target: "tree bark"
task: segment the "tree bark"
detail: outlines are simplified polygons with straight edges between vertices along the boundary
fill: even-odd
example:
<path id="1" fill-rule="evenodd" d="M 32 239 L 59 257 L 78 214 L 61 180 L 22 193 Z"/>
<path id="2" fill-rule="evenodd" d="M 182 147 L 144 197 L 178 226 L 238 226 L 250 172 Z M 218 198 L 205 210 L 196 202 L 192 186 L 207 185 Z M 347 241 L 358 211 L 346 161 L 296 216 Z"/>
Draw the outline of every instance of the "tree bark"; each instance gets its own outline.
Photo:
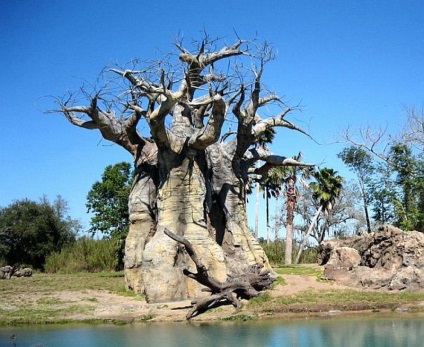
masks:
<path id="1" fill-rule="evenodd" d="M 286 232 L 285 257 L 285 265 L 292 265 L 293 235 L 294 211 L 297 197 L 295 191 L 295 184 L 296 180 L 295 176 L 290 176 L 287 180 L 287 188 L 285 193 L 287 201 L 287 209 Z"/>

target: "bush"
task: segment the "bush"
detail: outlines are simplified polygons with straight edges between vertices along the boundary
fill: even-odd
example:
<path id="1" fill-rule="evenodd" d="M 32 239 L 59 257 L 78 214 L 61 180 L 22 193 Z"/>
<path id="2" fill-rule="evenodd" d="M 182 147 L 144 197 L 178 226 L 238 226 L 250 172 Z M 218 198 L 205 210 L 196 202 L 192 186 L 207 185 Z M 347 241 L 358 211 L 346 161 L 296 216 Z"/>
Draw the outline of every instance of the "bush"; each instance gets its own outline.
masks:
<path id="1" fill-rule="evenodd" d="M 274 241 L 267 243 L 266 241 L 261 243 L 261 245 L 263 248 L 266 254 L 271 265 L 277 265 L 284 264 L 285 252 L 285 241 L 281 240 L 276 240 L 278 241 Z"/>
<path id="2" fill-rule="evenodd" d="M 116 255 L 116 241 L 108 239 L 99 240 L 95 240 L 88 237 L 83 237 L 79 239 L 72 245 L 63 249 L 59 252 L 54 252 L 47 258 L 45 266 L 45 271 L 51 273 L 65 273 L 88 272 L 115 271 L 119 262 Z"/>
<path id="3" fill-rule="evenodd" d="M 268 257 L 270 264 L 274 266 L 279 266 L 284 265 L 285 261 L 285 241 L 281 240 L 272 241 L 268 243 L 264 240 L 260 240 L 261 245 Z M 308 264 L 313 263 L 317 263 L 317 251 L 315 247 L 311 247 L 303 250 L 299 263 L 303 263 Z M 294 245 L 292 253 L 292 259 L 294 260 L 296 256 L 299 249 L 297 245 Z"/>

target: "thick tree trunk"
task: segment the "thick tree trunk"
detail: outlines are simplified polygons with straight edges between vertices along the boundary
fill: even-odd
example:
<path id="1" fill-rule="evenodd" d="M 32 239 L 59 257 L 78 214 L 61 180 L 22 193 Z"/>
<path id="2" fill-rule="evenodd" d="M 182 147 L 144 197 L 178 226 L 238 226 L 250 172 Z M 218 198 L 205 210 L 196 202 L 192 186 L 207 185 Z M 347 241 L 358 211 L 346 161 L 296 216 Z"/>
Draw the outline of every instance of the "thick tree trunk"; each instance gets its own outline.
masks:
<path id="1" fill-rule="evenodd" d="M 146 244 L 155 233 L 156 227 L 156 207 L 158 179 L 157 168 L 157 146 L 153 143 L 147 142 L 143 147 L 139 154 L 135 159 L 135 175 L 129 198 L 129 231 L 126 239 L 125 246 L 124 268 L 126 288 L 142 294 L 145 290 L 142 264 L 142 255 Z"/>
<path id="2" fill-rule="evenodd" d="M 151 192 L 156 186 L 153 178 L 145 175 L 138 176 L 130 196 L 130 215 L 131 225 L 126 244 L 125 271 L 127 287 L 139 292 L 144 292 L 149 303 L 184 299 L 201 296 L 201 285 L 192 279 L 183 275 L 184 268 L 194 271 L 194 265 L 180 245 L 172 240 L 163 233 L 165 229 L 174 230 L 177 235 L 184 236 L 202 256 L 202 260 L 211 275 L 223 282 L 229 274 L 237 275 L 243 273 L 248 266 L 261 262 L 272 273 L 267 257 L 247 226 L 245 198 L 242 184 L 225 158 L 229 154 L 221 152 L 227 149 L 215 144 L 207 152 L 209 164 L 213 160 L 214 165 L 207 165 L 204 153 L 191 151 L 180 154 L 169 152 L 159 155 L 158 165 L 163 168 L 160 173 L 162 182 L 157 188 L 157 196 Z M 151 205 L 156 200 L 157 211 L 151 211 Z"/>
<path id="3" fill-rule="evenodd" d="M 157 203 L 158 213 L 157 211 L 158 221 L 155 234 L 145 246 L 142 265 L 146 296 L 148 301 L 156 302 L 183 299 L 200 295 L 200 289 L 197 283 L 183 275 L 182 269 L 194 267 L 190 263 L 186 253 L 182 250 L 180 246 L 164 234 L 165 229 L 172 229 L 178 234 L 190 240 L 201 252 L 203 261 L 213 275 L 222 280 L 226 277 L 226 269 L 224 255 L 221 248 L 209 234 L 204 209 L 207 190 L 204 175 L 198 161 L 193 158 L 186 158 L 176 167 L 170 169 L 168 178 L 159 189 Z M 165 162 L 170 165 L 171 161 L 168 157 Z M 174 157 L 174 163 L 182 158 Z"/>
<path id="4" fill-rule="evenodd" d="M 125 244 L 125 257 L 124 259 L 126 287 L 138 293 L 143 293 L 145 289 L 142 265 L 142 256 L 146 242 L 149 242 L 151 238 L 155 233 L 156 227 L 156 223 L 154 215 L 155 211 L 151 210 L 155 208 L 156 202 L 156 186 L 153 178 L 141 172 L 136 174 L 131 192 L 129 198 L 129 222 L 130 220 L 129 232 Z"/>

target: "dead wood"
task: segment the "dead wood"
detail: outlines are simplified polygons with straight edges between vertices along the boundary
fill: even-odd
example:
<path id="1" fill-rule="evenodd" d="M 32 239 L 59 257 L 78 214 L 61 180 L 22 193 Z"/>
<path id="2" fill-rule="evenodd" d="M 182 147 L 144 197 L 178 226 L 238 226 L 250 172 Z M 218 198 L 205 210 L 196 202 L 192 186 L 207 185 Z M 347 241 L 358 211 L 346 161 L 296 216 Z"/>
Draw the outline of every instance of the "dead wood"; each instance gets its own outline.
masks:
<path id="1" fill-rule="evenodd" d="M 213 307 L 224 304 L 232 304 L 234 307 L 241 308 L 241 299 L 248 299 L 258 296 L 262 290 L 268 289 L 275 279 L 271 274 L 269 270 L 264 269 L 264 265 L 260 263 L 249 266 L 240 274 L 228 274 L 226 282 L 221 282 L 209 274 L 207 269 L 196 252 L 193 246 L 188 240 L 181 236 L 177 235 L 165 228 L 164 233 L 175 241 L 180 243 L 184 246 L 187 253 L 196 265 L 197 274 L 192 272 L 187 269 L 182 270 L 185 275 L 195 280 L 206 287 L 201 291 L 210 292 L 210 296 L 199 298 L 192 301 L 193 308 L 186 314 L 186 319 L 190 319 L 195 316 Z"/>

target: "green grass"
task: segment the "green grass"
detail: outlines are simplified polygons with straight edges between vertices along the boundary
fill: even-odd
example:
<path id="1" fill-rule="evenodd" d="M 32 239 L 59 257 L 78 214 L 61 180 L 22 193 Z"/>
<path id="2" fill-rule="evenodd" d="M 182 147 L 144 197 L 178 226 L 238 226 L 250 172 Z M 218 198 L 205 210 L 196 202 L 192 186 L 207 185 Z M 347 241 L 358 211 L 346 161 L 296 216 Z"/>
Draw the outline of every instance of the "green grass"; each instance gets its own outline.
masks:
<path id="1" fill-rule="evenodd" d="M 89 273 L 67 274 L 46 274 L 42 273 L 25 278 L 12 278 L 12 280 L 4 280 L 0 281 L 0 291 L 3 295 L 12 293 L 19 294 L 19 293 L 28 294 L 34 291 L 39 292 L 46 293 L 54 291 L 69 290 L 69 291 L 95 289 L 103 289 L 115 293 L 120 293 L 126 291 L 122 276 L 111 276 L 104 273 Z"/>
<path id="2" fill-rule="evenodd" d="M 307 265 L 291 265 L 275 267 L 274 270 L 280 275 L 298 275 L 309 276 L 322 277 L 323 273 L 323 268 L 316 265 L 309 264 Z"/>
<path id="3" fill-rule="evenodd" d="M 282 276 L 278 276 L 274 282 L 272 284 L 271 288 L 274 288 L 279 285 L 283 285 L 281 286 L 287 285 L 287 283 L 283 277 Z"/>
<path id="4" fill-rule="evenodd" d="M 54 293 L 65 291 L 69 292 L 78 291 L 82 292 L 90 290 L 105 290 L 111 293 L 120 295 L 128 293 L 125 288 L 124 281 L 122 277 L 122 273 L 91 273 L 69 274 L 52 274 L 36 273 L 32 277 L 20 278 L 15 277 L 10 280 L 0 280 L 0 325 L 11 324 L 42 324 L 68 322 L 73 319 L 68 317 L 83 315 L 88 315 L 94 310 L 94 306 L 97 301 L 96 297 L 91 297 L 86 300 L 76 301 L 71 300 L 67 301 L 54 297 Z M 132 293 L 127 295 L 137 296 Z"/>
<path id="5" fill-rule="evenodd" d="M 420 311 L 424 311 L 424 307 L 420 304 L 424 301 L 424 292 L 398 292 L 394 293 L 390 292 L 364 291 L 360 291 L 351 289 L 343 290 L 315 290 L 310 289 L 291 295 L 274 298 L 268 298 L 268 300 L 251 300 L 248 305 L 253 308 L 257 307 L 264 311 L 276 313 L 283 312 L 298 312 L 339 310 L 344 311 L 371 310 L 375 311 L 382 310 L 394 310 L 402 305 L 413 304 L 411 310 L 415 312 Z"/>
<path id="6" fill-rule="evenodd" d="M 269 292 L 270 291 L 265 291 L 258 296 L 251 299 L 250 298 L 249 304 L 253 306 L 259 306 L 262 304 L 271 300 L 271 296 Z"/>

